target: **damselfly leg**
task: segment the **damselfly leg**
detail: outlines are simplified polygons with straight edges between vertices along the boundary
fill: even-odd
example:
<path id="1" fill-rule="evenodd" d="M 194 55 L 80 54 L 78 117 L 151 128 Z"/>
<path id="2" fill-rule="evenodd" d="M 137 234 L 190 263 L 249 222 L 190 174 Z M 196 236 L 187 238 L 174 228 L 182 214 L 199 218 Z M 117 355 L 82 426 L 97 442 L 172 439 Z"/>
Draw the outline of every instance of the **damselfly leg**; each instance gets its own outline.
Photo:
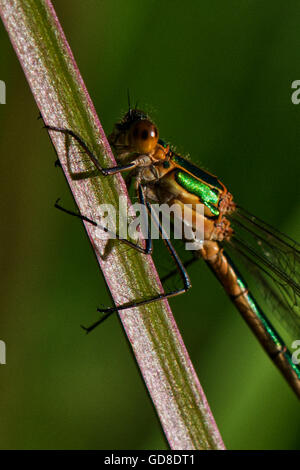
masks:
<path id="1" fill-rule="evenodd" d="M 146 299 L 128 302 L 119 306 L 110 307 L 102 309 L 98 308 L 97 311 L 105 315 L 103 317 L 89 327 L 81 327 L 87 331 L 85 332 L 90 332 L 100 324 L 112 314 L 115 312 L 145 305 L 158 301 L 179 295 L 186 292 L 191 288 L 191 283 L 186 269 L 180 258 L 174 248 L 162 226 L 157 216 L 153 210 L 151 210 L 151 205 L 147 202 L 146 205 L 147 209 L 153 221 L 157 226 L 160 234 L 163 239 L 176 266 L 176 272 L 179 273 L 183 282 L 183 288 L 161 293 Z M 93 225 L 110 234 L 109 230 L 105 227 L 103 227 L 87 217 L 64 208 L 56 200 L 55 207 L 68 215 L 74 216 Z M 138 245 L 133 243 L 126 239 L 117 236 L 118 241 L 126 244 L 132 248 L 144 254 L 151 254 Z M 111 233 L 111 235 L 117 235 Z"/>
<path id="2" fill-rule="evenodd" d="M 126 171 L 134 169 L 138 164 L 138 160 L 126 165 L 119 165 L 114 167 L 108 168 L 104 168 L 101 166 L 99 161 L 80 136 L 70 129 L 66 129 L 53 126 L 45 125 L 45 128 L 49 131 L 53 131 L 58 132 L 71 137 L 75 139 L 75 141 L 79 144 L 89 157 L 97 169 L 103 176 L 107 176 L 112 175 Z"/>
<path id="3" fill-rule="evenodd" d="M 192 286 L 189 276 L 180 258 L 174 248 L 157 216 L 153 210 L 151 210 L 151 205 L 146 202 L 146 206 L 153 221 L 157 226 L 160 234 L 176 266 L 177 273 L 179 273 L 183 283 L 183 288 L 172 290 L 168 292 L 163 292 L 144 300 L 131 301 L 121 305 L 102 309 L 97 308 L 97 311 L 105 315 L 105 319 L 115 312 L 127 309 L 138 307 L 173 297 L 187 292 Z M 104 318 L 101 319 L 90 326 L 91 327 L 84 328 L 87 332 L 91 331 L 104 321 Z"/>
<path id="4" fill-rule="evenodd" d="M 179 273 L 183 281 L 183 288 L 172 290 L 168 292 L 163 292 L 144 300 L 131 301 L 122 305 L 97 310 L 101 313 L 105 314 L 105 319 L 114 312 L 144 305 L 179 295 L 185 292 L 192 286 L 187 272 L 183 264 L 175 250 L 156 214 L 151 208 L 150 203 L 145 200 L 145 195 L 143 186 L 139 184 L 137 190 L 140 203 L 146 208 L 152 220 L 157 227 L 161 236 L 165 243 L 171 256 L 175 263 L 177 272 Z M 105 176 L 111 175 L 134 168 L 136 164 L 115 167 L 107 169 L 102 168 L 97 158 L 91 151 L 82 139 L 77 134 L 70 130 L 49 126 L 44 126 L 49 130 L 59 132 L 69 136 L 73 137 L 84 150 L 99 171 Z M 152 254 L 152 242 L 150 228 L 150 223 L 148 226 L 148 235 L 146 239 L 146 248 L 144 249 L 139 245 L 118 236 L 117 234 L 111 233 L 119 241 L 144 254 Z M 79 218 L 99 228 L 109 234 L 109 230 L 87 217 L 64 208 L 59 205 L 57 200 L 55 207 L 68 214 Z M 91 331 L 99 324 L 103 322 L 104 317 L 86 329 L 87 333 Z"/>

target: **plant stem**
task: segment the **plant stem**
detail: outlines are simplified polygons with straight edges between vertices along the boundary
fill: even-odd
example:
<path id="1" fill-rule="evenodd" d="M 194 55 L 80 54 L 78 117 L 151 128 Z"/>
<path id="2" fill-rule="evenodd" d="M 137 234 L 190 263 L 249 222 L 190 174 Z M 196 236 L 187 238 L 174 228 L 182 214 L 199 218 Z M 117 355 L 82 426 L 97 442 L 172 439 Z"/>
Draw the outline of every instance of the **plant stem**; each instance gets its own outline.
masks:
<path id="1" fill-rule="evenodd" d="M 50 1 L 44 0 L 0 0 L 0 13 L 44 121 L 49 125 L 70 129 L 79 134 L 98 158 L 103 167 L 115 166 L 115 161 L 70 49 Z M 172 449 L 225 449 L 207 402 L 167 302 L 163 301 L 120 312 L 120 317 L 165 433 Z M 99 235 L 99 229 L 86 222 L 85 227 L 115 304 L 119 305 L 132 299 L 146 298 L 163 290 L 151 258 L 129 249 L 120 243 L 115 243 L 107 257 L 102 257 L 107 243 Z M 74 172 L 83 174 L 91 169 L 91 163 L 83 153 L 78 152 L 79 148 L 72 141 L 68 154 L 69 164 L 67 160 L 65 136 L 51 132 L 51 138 L 80 213 L 101 224 L 100 203 L 108 203 L 117 208 L 119 196 L 123 195 L 130 207 L 125 183 L 120 175 L 106 178 L 100 176 L 87 178 L 74 178 Z"/>

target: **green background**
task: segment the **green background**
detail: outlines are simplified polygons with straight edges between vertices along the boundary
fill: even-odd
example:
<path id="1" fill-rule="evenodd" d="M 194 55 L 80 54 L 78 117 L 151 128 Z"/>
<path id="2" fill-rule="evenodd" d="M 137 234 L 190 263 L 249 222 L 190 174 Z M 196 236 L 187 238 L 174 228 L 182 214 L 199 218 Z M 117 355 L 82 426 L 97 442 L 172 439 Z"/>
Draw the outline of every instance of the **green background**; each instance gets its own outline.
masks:
<path id="1" fill-rule="evenodd" d="M 56 0 L 54 5 L 104 128 L 108 133 L 127 107 L 127 87 L 136 101 L 154 117 L 163 138 L 174 143 L 181 153 L 191 155 L 193 161 L 221 177 L 240 204 L 293 237 L 299 240 L 299 178 L 300 108 L 291 103 L 291 82 L 300 78 L 300 4 L 296 1 L 204 1 L 78 0 Z M 59 196 L 67 206 L 71 200 L 63 176 L 54 167 L 55 155 L 46 133 L 37 119 L 38 111 L 2 24 L 0 30 L 1 50 L 0 77 L 7 85 L 7 105 L 0 105 L 1 203 L 0 279 L 1 299 L 0 338 L 7 343 L 7 364 L 0 366 L 0 448 L 141 449 L 165 449 L 167 445 L 117 317 L 112 318 L 91 335 L 85 336 L 78 325 L 95 320 L 95 308 L 99 303 L 109 305 L 110 300 L 84 231 L 79 222 L 56 211 L 52 206 Z M 226 445 L 230 449 L 300 449 L 300 414 L 298 400 L 266 356 L 207 268 L 200 263 L 191 270 L 194 289 L 186 296 L 171 300 L 176 319 Z"/>

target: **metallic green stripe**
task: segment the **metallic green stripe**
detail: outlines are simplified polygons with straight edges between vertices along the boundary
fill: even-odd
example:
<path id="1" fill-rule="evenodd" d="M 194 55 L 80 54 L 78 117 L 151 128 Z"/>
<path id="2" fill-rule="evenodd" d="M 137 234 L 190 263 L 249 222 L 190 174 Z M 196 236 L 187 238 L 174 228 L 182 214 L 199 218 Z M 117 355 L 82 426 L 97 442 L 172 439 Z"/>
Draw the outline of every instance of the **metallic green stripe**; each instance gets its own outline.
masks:
<path id="1" fill-rule="evenodd" d="M 246 297 L 250 307 L 252 311 L 257 317 L 268 334 L 273 342 L 280 351 L 285 345 L 283 341 L 279 335 L 270 323 L 264 314 L 259 307 L 255 300 L 249 292 L 245 297 Z M 243 280 L 239 277 L 237 277 L 237 282 L 241 289 L 247 289 L 247 286 Z"/>
<path id="2" fill-rule="evenodd" d="M 290 355 L 289 351 L 286 351 L 284 354 L 285 357 L 290 365 L 297 375 L 297 376 L 300 380 L 300 371 L 299 367 L 295 364 L 293 363 L 291 353 Z"/>
<path id="3" fill-rule="evenodd" d="M 279 351 L 281 351 L 285 348 L 285 344 L 279 335 L 274 328 L 267 319 L 266 317 L 259 307 L 255 300 L 249 292 L 246 296 L 250 307 L 252 311 L 257 317 L 272 340 L 275 344 Z M 289 351 L 286 351 L 283 353 L 287 361 L 296 374 L 300 380 L 300 370 L 298 366 L 293 363 L 291 355 Z M 238 284 L 242 289 L 246 289 L 247 287 L 245 283 L 242 279 L 238 277 L 237 280 Z"/>
<path id="4" fill-rule="evenodd" d="M 193 194 L 198 196 L 203 203 L 208 207 L 215 216 L 219 215 L 219 210 L 214 206 L 218 203 L 219 195 L 207 185 L 185 172 L 178 170 L 175 174 L 175 179 L 179 185 L 180 185 L 189 192 Z"/>
<path id="5" fill-rule="evenodd" d="M 173 161 L 183 168 L 187 170 L 187 171 L 203 181 L 204 182 L 217 189 L 223 191 L 223 187 L 220 184 L 217 178 L 194 165 L 190 162 L 182 157 L 176 154 L 173 154 Z"/>

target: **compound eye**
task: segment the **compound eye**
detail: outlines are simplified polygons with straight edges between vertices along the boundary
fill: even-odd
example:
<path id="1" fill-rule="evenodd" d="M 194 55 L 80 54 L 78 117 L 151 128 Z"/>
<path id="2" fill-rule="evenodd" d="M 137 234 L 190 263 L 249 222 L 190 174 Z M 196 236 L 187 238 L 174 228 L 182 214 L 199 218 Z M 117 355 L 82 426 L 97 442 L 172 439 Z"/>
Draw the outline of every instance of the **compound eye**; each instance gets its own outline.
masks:
<path id="1" fill-rule="evenodd" d="M 158 131 L 155 125 L 151 121 L 147 120 L 141 120 L 135 123 L 134 123 L 130 131 L 129 138 L 130 144 L 138 153 L 142 154 L 151 152 L 157 144 L 158 140 Z"/>

